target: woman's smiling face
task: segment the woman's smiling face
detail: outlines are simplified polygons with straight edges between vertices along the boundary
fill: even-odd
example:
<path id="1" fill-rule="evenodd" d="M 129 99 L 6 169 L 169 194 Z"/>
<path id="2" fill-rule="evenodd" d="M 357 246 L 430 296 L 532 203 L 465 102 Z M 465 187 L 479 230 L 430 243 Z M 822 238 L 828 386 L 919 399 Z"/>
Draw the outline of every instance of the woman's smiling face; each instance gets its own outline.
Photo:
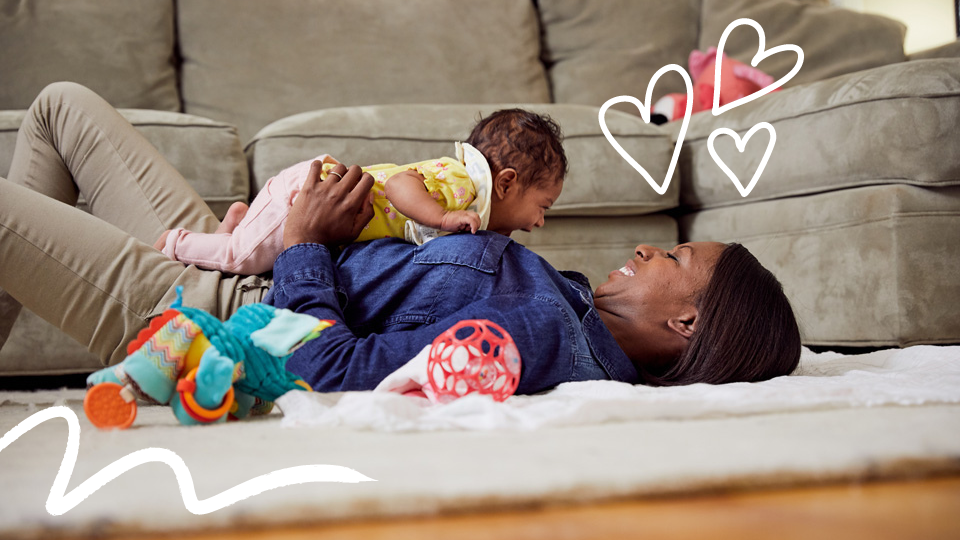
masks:
<path id="1" fill-rule="evenodd" d="M 636 256 L 619 269 L 610 273 L 607 281 L 595 290 L 595 306 L 602 319 L 623 349 L 635 362 L 654 367 L 681 352 L 695 325 L 696 313 L 695 302 L 697 294 L 709 283 L 717 259 L 726 245 L 714 242 L 695 242 L 680 245 L 669 251 L 646 245 L 636 246 Z"/>

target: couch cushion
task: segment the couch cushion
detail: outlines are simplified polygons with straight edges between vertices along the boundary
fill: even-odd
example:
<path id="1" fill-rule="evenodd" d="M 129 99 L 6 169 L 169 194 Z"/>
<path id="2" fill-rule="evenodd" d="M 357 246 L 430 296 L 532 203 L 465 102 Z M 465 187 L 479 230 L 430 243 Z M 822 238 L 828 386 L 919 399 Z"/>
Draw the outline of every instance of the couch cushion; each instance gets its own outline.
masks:
<path id="1" fill-rule="evenodd" d="M 681 180 L 681 204 L 691 208 L 706 208 L 741 203 L 745 200 L 708 153 L 707 140 L 713 130 L 725 126 L 743 135 L 758 122 L 767 121 L 776 129 L 777 141 L 769 161 L 747 202 L 875 184 L 905 183 L 928 186 L 960 185 L 960 148 L 944 142 L 960 140 L 960 58 L 906 62 L 851 74 L 770 94 L 715 117 L 707 111 L 694 115 L 687 132 L 679 167 Z M 762 130 L 748 143 L 743 154 L 738 152 L 731 137 L 721 136 L 714 141 L 717 153 L 745 185 L 753 175 L 766 148 L 767 136 Z M 675 121 L 667 126 L 674 138 L 680 127 Z"/>
<path id="2" fill-rule="evenodd" d="M 61 331 L 24 307 L 20 313 L 11 330 L 9 337 L 0 350 L 0 375 L 6 376 L 23 375 L 56 375 L 93 372 L 104 367 L 96 355 L 87 351 L 84 347 Z"/>
<path id="3" fill-rule="evenodd" d="M 701 51 L 717 45 L 726 27 L 735 20 L 746 17 L 758 22 L 764 30 L 766 50 L 785 43 L 799 46 L 804 52 L 803 68 L 786 85 L 787 87 L 906 60 L 903 45 L 905 27 L 902 23 L 877 15 L 857 12 L 825 5 L 798 2 L 794 0 L 703 0 L 699 44 Z M 758 34 L 751 26 L 739 26 L 728 36 L 724 53 L 748 64 L 758 51 Z M 777 79 L 789 72 L 795 65 L 796 55 L 790 51 L 773 55 L 755 66 Z"/>
<path id="4" fill-rule="evenodd" d="M 9 171 L 17 138 L 19 128 L 25 115 L 25 111 L 19 110 L 0 110 L 0 177 L 6 178 Z"/>
<path id="5" fill-rule="evenodd" d="M 341 161 L 366 165 L 383 162 L 406 163 L 453 154 L 455 141 L 466 139 L 480 115 L 516 105 L 499 104 L 495 105 L 402 105 L 338 108 L 299 114 L 278 121 L 260 131 L 246 149 L 255 190 L 287 166 L 328 152 Z M 677 182 L 673 182 L 665 195 L 659 196 L 630 165 L 622 159 L 607 141 L 599 127 L 597 108 L 577 105 L 523 105 L 528 109 L 550 115 L 560 124 L 565 135 L 564 147 L 568 158 L 569 170 L 562 194 L 547 215 L 585 215 L 644 214 L 675 207 L 678 194 Z M 666 133 L 634 116 L 616 111 L 607 111 L 607 126 L 620 142 L 659 182 L 666 173 L 674 146 Z"/>
<path id="6" fill-rule="evenodd" d="M 184 177 L 198 192 L 220 218 L 234 201 L 247 201 L 249 192 L 249 177 L 247 166 L 235 128 L 225 123 L 180 113 L 132 109 L 121 109 L 120 113 L 137 128 Z M 7 177 L 15 146 L 17 132 L 27 111 L 0 111 L 0 177 Z"/>
<path id="7" fill-rule="evenodd" d="M 399 9 L 396 0 L 368 0 L 361 2 L 334 0 L 193 0 L 178 4 L 179 38 L 183 64 L 182 68 L 184 111 L 237 124 L 244 141 L 268 123 L 292 114 L 327 107 L 398 103 L 549 102 L 549 92 L 540 54 L 538 21 L 532 3 L 512 0 L 465 2 L 458 0 L 406 0 Z"/>
<path id="8" fill-rule="evenodd" d="M 960 39 L 943 45 L 920 51 L 908 55 L 908 60 L 918 60 L 944 58 L 956 58 L 960 57 Z"/>
<path id="9" fill-rule="evenodd" d="M 544 57 L 548 64 L 554 101 L 561 103 L 575 103 L 599 106 L 613 96 L 632 95 L 643 101 L 649 79 L 664 65 L 674 63 L 686 68 L 689 52 L 697 46 L 700 0 L 639 1 L 631 0 L 540 0 L 539 5 L 543 27 Z M 669 92 L 683 92 L 684 84 L 680 76 L 672 73 L 663 76 L 655 88 L 654 100 Z M 614 107 L 637 115 L 636 107 L 621 104 Z"/>
<path id="10" fill-rule="evenodd" d="M 5 0 L 0 7 L 0 69 L 3 81 L 0 85 L 0 109 L 26 109 L 47 84 L 58 81 L 75 81 L 91 88 L 115 106 L 179 111 L 180 105 L 174 62 L 174 0 L 56 0 L 30 1 Z"/>
<path id="11" fill-rule="evenodd" d="M 609 273 L 623 266 L 627 260 L 631 259 L 637 245 L 642 243 L 669 249 L 678 244 L 678 228 L 675 219 L 664 214 L 654 214 L 641 216 L 585 217 L 552 216 L 545 220 L 545 226 L 530 232 L 516 231 L 510 237 L 537 253 L 557 269 L 578 271 L 586 275 L 594 288 L 606 280 Z"/>
<path id="12" fill-rule="evenodd" d="M 932 189 L 903 185 L 865 187 L 796 198 L 760 202 L 704 211 L 680 218 L 682 240 L 740 241 L 780 279 L 798 317 L 805 344 L 845 346 L 902 346 L 920 343 L 960 343 L 960 321 L 956 306 L 960 304 L 960 280 L 956 279 L 960 253 L 960 187 Z"/>

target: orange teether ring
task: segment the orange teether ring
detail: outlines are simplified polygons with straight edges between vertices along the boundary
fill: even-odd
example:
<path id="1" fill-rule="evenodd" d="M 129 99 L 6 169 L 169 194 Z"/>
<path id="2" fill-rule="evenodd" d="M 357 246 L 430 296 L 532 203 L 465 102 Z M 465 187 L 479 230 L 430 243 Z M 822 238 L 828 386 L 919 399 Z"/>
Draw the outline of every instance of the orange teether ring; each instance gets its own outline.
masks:
<path id="1" fill-rule="evenodd" d="M 88 390 L 84 399 L 84 410 L 91 423 L 99 429 L 125 429 L 131 426 L 136 418 L 137 406 L 135 401 L 127 402 L 121 395 L 122 385 L 110 382 L 104 382 L 96 385 Z"/>
<path id="2" fill-rule="evenodd" d="M 195 380 L 198 368 L 193 368 L 184 379 L 193 385 L 193 389 L 189 390 L 179 390 L 179 383 L 178 387 L 184 407 L 190 416 L 201 422 L 207 423 L 215 421 L 228 413 L 235 399 L 235 394 L 233 386 L 231 385 L 220 406 L 216 409 L 207 409 L 201 406 L 195 399 L 194 392 L 196 387 Z"/>

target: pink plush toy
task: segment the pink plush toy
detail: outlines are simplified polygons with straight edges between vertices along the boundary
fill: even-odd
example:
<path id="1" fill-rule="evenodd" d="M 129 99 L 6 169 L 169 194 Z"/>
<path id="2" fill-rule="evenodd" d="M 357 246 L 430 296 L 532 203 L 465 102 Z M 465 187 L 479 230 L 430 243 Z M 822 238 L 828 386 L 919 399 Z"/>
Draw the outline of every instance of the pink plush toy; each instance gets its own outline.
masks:
<path id="1" fill-rule="evenodd" d="M 773 84 L 774 78 L 755 68 L 723 55 L 721 62 L 721 85 L 719 102 L 721 106 L 751 94 Z M 693 80 L 692 113 L 711 109 L 713 105 L 715 82 L 717 51 L 716 47 L 710 47 L 706 53 L 694 49 L 689 58 L 689 71 Z M 659 124 L 682 118 L 686 108 L 687 94 L 676 93 L 666 95 L 655 103 L 652 112 L 652 122 Z"/>

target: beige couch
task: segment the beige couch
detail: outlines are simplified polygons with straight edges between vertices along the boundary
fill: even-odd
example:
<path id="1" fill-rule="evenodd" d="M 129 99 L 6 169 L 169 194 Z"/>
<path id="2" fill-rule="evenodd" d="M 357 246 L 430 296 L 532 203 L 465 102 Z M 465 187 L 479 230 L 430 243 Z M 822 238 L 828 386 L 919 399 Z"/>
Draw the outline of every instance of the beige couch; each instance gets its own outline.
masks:
<path id="1" fill-rule="evenodd" d="M 513 236 L 560 267 L 583 270 L 595 284 L 629 258 L 636 243 L 670 245 L 683 240 L 741 241 L 779 276 L 795 306 L 807 344 L 865 346 L 960 342 L 960 155 L 955 144 L 960 131 L 960 49 L 954 44 L 907 59 L 902 49 L 904 26 L 885 18 L 840 10 L 813 0 L 488 0 L 479 3 L 456 0 L 270 0 L 0 0 L 0 176 L 6 175 L 23 111 L 46 83 L 71 79 L 93 88 L 120 109 L 160 149 L 220 214 L 234 201 L 246 200 L 272 175 L 287 165 L 326 151 L 347 162 L 409 161 L 451 152 L 452 142 L 465 137 L 478 115 L 514 103 L 551 114 L 564 127 L 570 170 L 564 191 L 542 230 Z M 782 90 L 713 118 L 709 112 L 693 116 L 674 178 L 665 196 L 657 195 L 605 140 L 596 117 L 601 103 L 623 93 L 643 99 L 650 76 L 666 63 L 684 65 L 690 50 L 716 45 L 726 25 L 743 16 L 764 26 L 767 48 L 789 42 L 805 51 L 803 69 Z M 46 323 L 24 311 L 0 353 L 0 375 L 89 372 L 100 362 Z M 772 123 L 778 136 L 774 152 L 755 190 L 744 199 L 710 157 L 705 144 L 713 129 L 726 126 L 742 134 L 759 121 Z M 630 107 L 619 105 L 605 116 L 612 134 L 656 179 L 665 177 L 679 125 L 647 126 Z M 716 141 L 719 155 L 746 182 L 759 162 L 766 141 L 759 137 L 740 155 L 729 138 Z M 748 63 L 757 48 L 757 33 L 745 26 L 731 35 L 725 51 Z M 778 78 L 793 67 L 794 55 L 780 53 L 758 66 Z M 680 77 L 668 75 L 656 86 L 655 96 L 683 89 Z"/>

